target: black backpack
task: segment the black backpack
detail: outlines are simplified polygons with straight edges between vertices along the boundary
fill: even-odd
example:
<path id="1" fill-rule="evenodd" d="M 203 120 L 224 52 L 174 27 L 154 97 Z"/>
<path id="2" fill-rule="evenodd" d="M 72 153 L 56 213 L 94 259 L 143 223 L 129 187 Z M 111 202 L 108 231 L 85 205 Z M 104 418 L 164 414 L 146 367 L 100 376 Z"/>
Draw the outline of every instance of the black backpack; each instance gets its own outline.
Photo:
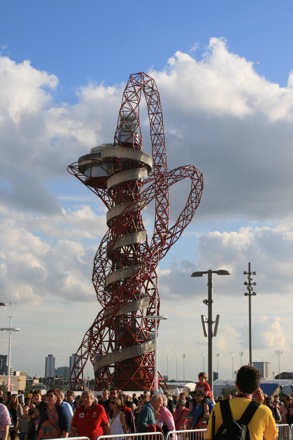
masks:
<path id="1" fill-rule="evenodd" d="M 230 406 L 228 398 L 224 400 L 220 401 L 220 406 L 222 414 L 223 423 L 219 428 L 215 436 L 215 414 L 213 411 L 212 422 L 212 439 L 219 440 L 249 440 L 250 438 L 248 426 L 247 426 L 251 420 L 254 414 L 259 406 L 259 404 L 252 400 L 238 421 L 233 420 Z"/>

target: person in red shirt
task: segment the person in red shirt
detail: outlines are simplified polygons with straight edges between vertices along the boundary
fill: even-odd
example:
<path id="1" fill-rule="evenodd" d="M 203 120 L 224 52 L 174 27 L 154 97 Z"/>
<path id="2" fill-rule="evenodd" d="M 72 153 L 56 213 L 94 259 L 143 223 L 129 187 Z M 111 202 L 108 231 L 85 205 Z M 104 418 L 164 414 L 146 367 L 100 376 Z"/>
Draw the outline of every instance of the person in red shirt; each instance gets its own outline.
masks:
<path id="1" fill-rule="evenodd" d="M 82 436 L 87 437 L 91 440 L 96 440 L 98 436 L 105 435 L 111 435 L 110 426 L 107 415 L 103 406 L 96 403 L 94 395 L 90 389 L 81 393 L 82 405 L 76 409 L 71 422 L 70 432 L 69 437 Z"/>

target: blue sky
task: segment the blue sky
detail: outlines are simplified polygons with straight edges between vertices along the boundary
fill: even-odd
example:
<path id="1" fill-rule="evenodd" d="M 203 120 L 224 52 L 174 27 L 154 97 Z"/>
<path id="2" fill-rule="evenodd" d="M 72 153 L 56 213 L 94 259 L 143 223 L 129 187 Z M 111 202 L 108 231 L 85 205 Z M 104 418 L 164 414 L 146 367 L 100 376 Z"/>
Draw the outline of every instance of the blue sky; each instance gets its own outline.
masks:
<path id="1" fill-rule="evenodd" d="M 124 81 L 130 72 L 143 71 L 152 67 L 159 70 L 164 68 L 167 59 L 177 50 L 187 52 L 194 51 L 196 46 L 200 55 L 205 49 L 210 37 L 224 37 L 228 43 L 229 50 L 250 60 L 258 62 L 257 71 L 271 81 L 275 81 L 282 85 L 286 84 L 288 71 L 290 71 L 293 52 L 291 45 L 293 31 L 291 26 L 292 12 L 292 1 L 266 1 L 262 0 L 243 2 L 232 0 L 199 1 L 195 0 L 172 1 L 168 0 L 141 2 L 130 0 L 125 2 L 88 0 L 84 2 L 73 0 L 30 0 L 25 2 L 21 0 L 1 1 L 1 40 L 4 54 L 9 54 L 17 63 L 28 58 L 36 68 L 58 75 L 62 93 L 71 95 L 73 90 L 90 80 L 110 85 Z"/>
<path id="2" fill-rule="evenodd" d="M 207 343 L 202 334 L 200 315 L 206 313 L 202 300 L 206 297 L 206 280 L 190 279 L 191 271 L 223 268 L 231 271 L 231 276 L 214 280 L 214 313 L 222 315 L 218 335 L 214 340 L 214 351 L 220 353 L 220 377 L 231 379 L 231 353 L 245 352 L 243 362 L 248 359 L 248 321 L 243 272 L 250 260 L 256 273 L 257 296 L 253 298 L 254 352 L 253 358 L 272 362 L 271 371 L 277 371 L 279 361 L 274 351 L 282 350 L 281 362 L 282 370 L 292 371 L 291 307 L 292 303 L 292 188 L 293 54 L 292 1 L 153 1 L 143 2 L 50 0 L 2 1 L 0 7 L 0 141 L 1 148 L 0 213 L 2 232 L 0 240 L 0 289 L 3 300 L 18 302 L 14 322 L 23 331 L 13 337 L 13 363 L 16 368 L 43 375 L 45 355 L 54 353 L 58 367 L 67 363 L 69 355 L 77 350 L 84 334 L 95 318 L 98 308 L 91 282 L 92 264 L 95 252 L 105 231 L 105 210 L 101 202 L 66 171 L 67 166 L 89 151 L 92 146 L 112 141 L 124 86 L 131 73 L 144 71 L 155 79 L 161 95 L 167 144 L 169 169 L 192 163 L 203 171 L 205 182 L 204 195 L 194 220 L 159 267 L 162 304 L 162 313 L 170 317 L 161 325 L 159 341 L 162 373 L 166 373 L 166 359 L 170 356 L 169 373 L 174 379 L 176 354 L 186 353 L 186 377 L 193 378 L 202 367 L 202 353 L 207 353 Z M 178 187 L 171 194 L 173 222 L 186 197 L 186 188 Z M 0 334 L 1 350 L 6 351 L 6 334 Z M 1 309 L 1 322 L 8 318 Z M 146 134 L 145 151 L 149 142 Z"/>

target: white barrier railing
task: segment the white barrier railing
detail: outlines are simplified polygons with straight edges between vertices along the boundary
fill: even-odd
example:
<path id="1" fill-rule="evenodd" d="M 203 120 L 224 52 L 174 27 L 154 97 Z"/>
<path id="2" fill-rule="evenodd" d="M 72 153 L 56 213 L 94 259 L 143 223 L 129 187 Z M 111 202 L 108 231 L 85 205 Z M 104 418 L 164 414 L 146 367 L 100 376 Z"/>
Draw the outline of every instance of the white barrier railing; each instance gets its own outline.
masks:
<path id="1" fill-rule="evenodd" d="M 128 439 L 132 438 L 140 440 L 164 440 L 164 434 L 160 432 L 147 432 L 145 433 L 131 433 L 123 434 L 103 435 L 98 437 L 99 440 L 105 440 L 109 439 L 114 440 L 112 439 L 119 440 L 124 439 L 128 440 Z"/>
<path id="2" fill-rule="evenodd" d="M 277 424 L 278 434 L 278 440 L 291 440 L 292 438 L 292 430 L 288 424 Z"/>
<path id="3" fill-rule="evenodd" d="M 132 438 L 140 440 L 164 440 L 164 434 L 160 432 L 147 432 L 145 433 L 139 433 L 107 435 L 99 436 L 99 440 L 114 440 L 112 439 L 119 440 L 124 439 L 128 440 Z M 205 435 L 206 429 L 190 429 L 192 430 L 187 430 L 169 431 L 165 437 L 165 440 L 203 440 Z"/>
<path id="4" fill-rule="evenodd" d="M 166 437 L 166 440 L 203 440 L 205 436 L 206 429 L 204 428 L 200 428 L 202 429 L 179 430 L 173 431 L 169 431 Z"/>

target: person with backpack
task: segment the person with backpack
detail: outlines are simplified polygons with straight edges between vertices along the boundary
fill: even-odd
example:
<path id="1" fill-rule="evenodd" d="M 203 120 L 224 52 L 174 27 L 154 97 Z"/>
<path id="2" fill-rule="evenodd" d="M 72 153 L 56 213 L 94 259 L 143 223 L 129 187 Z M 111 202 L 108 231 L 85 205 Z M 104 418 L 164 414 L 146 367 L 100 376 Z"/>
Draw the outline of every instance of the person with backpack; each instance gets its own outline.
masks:
<path id="1" fill-rule="evenodd" d="M 244 365 L 238 371 L 235 384 L 237 391 L 237 396 L 232 399 L 226 399 L 219 402 L 213 408 L 205 436 L 205 440 L 274 440 L 278 438 L 278 431 L 271 410 L 266 405 L 262 405 L 265 396 L 259 386 L 261 377 L 259 370 L 251 366 Z"/>

